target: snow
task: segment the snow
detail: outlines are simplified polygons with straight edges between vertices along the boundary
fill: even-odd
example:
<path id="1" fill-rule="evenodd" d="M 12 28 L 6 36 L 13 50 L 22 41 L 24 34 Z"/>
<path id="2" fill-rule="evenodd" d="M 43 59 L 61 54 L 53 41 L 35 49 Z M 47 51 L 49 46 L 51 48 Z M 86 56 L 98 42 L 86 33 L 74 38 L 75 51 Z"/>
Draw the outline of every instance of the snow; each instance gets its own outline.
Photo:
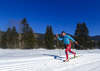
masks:
<path id="1" fill-rule="evenodd" d="M 66 51 L 61 49 L 60 52 L 61 50 L 61 57 L 59 54 L 59 49 L 52 50 L 40 49 L 23 50 L 17 49 L 0 49 L 0 71 L 100 71 L 100 51 L 99 49 L 89 50 L 78 50 L 72 49 L 72 51 L 76 52 L 77 56 L 81 56 L 80 57 L 69 60 L 69 62 L 62 62 L 65 58 L 66 60 L 65 52 L 63 51 Z M 73 54 L 69 53 L 69 58 L 73 57 Z"/>

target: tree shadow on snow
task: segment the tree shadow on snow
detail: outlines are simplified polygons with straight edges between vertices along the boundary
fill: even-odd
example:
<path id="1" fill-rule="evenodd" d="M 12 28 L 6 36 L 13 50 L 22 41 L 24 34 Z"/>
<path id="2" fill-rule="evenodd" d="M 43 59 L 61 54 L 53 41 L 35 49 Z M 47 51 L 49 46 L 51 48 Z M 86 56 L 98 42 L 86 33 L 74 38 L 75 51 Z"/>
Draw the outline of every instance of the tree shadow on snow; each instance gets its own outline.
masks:
<path id="1" fill-rule="evenodd" d="M 61 60 L 66 57 L 62 57 L 55 55 L 45 54 L 41 54 L 45 56 L 50 56 L 54 58 L 55 59 Z"/>

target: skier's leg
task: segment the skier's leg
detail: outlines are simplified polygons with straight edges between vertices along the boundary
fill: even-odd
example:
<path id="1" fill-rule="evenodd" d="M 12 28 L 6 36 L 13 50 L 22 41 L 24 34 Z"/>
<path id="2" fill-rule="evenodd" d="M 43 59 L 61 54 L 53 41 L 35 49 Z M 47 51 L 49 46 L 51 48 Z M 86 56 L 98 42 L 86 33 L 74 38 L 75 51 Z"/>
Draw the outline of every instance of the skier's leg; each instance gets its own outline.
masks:
<path id="1" fill-rule="evenodd" d="M 65 52 L 66 56 L 66 60 L 64 60 L 64 62 L 68 61 L 68 55 L 69 47 L 70 46 L 66 45 L 66 48 Z"/>
<path id="2" fill-rule="evenodd" d="M 76 54 L 76 53 L 72 51 L 71 50 L 71 43 L 69 46 L 69 52 L 75 55 L 74 56 L 75 58 Z"/>
<path id="3" fill-rule="evenodd" d="M 69 51 L 70 53 L 74 54 L 76 53 L 70 50 L 72 49 L 69 49 Z"/>
<path id="4" fill-rule="evenodd" d="M 75 58 L 76 54 L 76 53 L 72 51 L 71 52 L 71 48 L 69 52 L 75 55 L 74 56 Z"/>
<path id="5" fill-rule="evenodd" d="M 66 53 L 66 59 L 68 59 L 68 52 L 64 52 Z"/>

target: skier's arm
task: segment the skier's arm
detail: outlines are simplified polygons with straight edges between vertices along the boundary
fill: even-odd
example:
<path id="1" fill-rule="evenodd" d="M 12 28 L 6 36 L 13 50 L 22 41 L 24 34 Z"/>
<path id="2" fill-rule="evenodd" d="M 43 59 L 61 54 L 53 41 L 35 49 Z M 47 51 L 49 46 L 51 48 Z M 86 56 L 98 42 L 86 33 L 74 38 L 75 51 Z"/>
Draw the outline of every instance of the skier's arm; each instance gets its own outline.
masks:
<path id="1" fill-rule="evenodd" d="M 62 39 L 62 37 L 61 39 L 58 35 L 58 40 L 61 41 Z"/>
<path id="2" fill-rule="evenodd" d="M 76 43 L 74 44 L 78 44 L 78 42 L 73 39 L 73 38 L 68 35 L 68 38 L 74 42 Z"/>
<path id="3" fill-rule="evenodd" d="M 71 37 L 68 35 L 68 38 L 74 42 L 76 41 Z"/>
<path id="4" fill-rule="evenodd" d="M 63 38 L 61 38 L 56 34 L 56 36 L 60 42 L 62 39 Z"/>

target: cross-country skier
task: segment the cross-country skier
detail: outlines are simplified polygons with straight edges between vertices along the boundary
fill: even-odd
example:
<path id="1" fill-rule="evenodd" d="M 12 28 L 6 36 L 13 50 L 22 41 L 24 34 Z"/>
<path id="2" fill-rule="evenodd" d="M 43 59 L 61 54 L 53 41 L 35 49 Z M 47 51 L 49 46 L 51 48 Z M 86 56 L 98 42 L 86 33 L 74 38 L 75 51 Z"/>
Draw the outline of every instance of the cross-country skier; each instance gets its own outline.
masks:
<path id="1" fill-rule="evenodd" d="M 73 39 L 73 38 L 68 35 L 66 35 L 66 34 L 63 30 L 62 33 L 61 33 L 63 37 L 61 39 L 56 33 L 56 37 L 60 40 L 59 41 L 63 40 L 66 46 L 65 52 L 66 54 L 66 60 L 64 60 L 64 62 L 69 61 L 68 58 L 68 51 L 73 54 L 74 54 L 74 58 L 76 55 L 76 53 L 72 51 L 71 50 L 71 44 L 70 40 L 71 40 L 77 44 L 79 43 L 77 42 Z"/>

